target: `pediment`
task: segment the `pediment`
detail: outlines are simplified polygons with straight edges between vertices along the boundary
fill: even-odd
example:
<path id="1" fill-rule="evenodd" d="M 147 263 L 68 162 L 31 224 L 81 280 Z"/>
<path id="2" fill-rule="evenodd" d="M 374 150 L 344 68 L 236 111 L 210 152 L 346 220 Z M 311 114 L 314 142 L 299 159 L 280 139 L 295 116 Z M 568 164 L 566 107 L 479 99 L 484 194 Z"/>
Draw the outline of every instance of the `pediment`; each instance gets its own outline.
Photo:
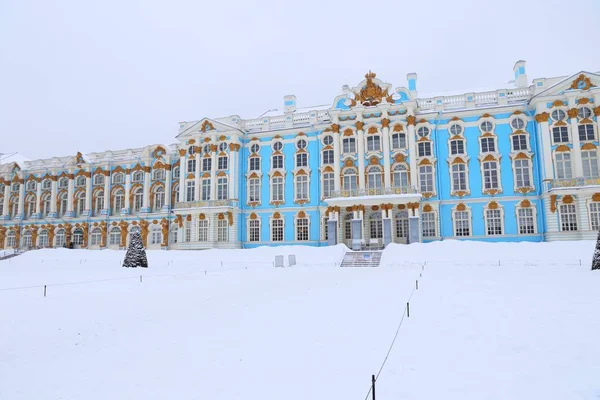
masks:
<path id="1" fill-rule="evenodd" d="M 177 135 L 177 138 L 182 139 L 190 136 L 194 136 L 207 134 L 222 133 L 234 131 L 239 131 L 239 128 L 208 118 L 204 118 L 194 123 Z"/>
<path id="2" fill-rule="evenodd" d="M 562 95 L 566 92 L 573 91 L 586 91 L 600 86 L 600 75 L 584 71 L 574 74 L 551 86 L 545 90 L 537 94 L 531 98 L 549 97 L 558 95 Z"/>
<path id="3" fill-rule="evenodd" d="M 406 88 L 402 87 L 392 91 L 392 85 L 377 78 L 375 73 L 369 71 L 365 76 L 366 79 L 362 80 L 358 85 L 352 88 L 346 85 L 342 88 L 343 94 L 335 98 L 333 108 L 341 109 L 343 110 L 358 106 L 369 107 L 376 106 L 380 104 L 396 104 L 412 100 L 412 96 Z"/>

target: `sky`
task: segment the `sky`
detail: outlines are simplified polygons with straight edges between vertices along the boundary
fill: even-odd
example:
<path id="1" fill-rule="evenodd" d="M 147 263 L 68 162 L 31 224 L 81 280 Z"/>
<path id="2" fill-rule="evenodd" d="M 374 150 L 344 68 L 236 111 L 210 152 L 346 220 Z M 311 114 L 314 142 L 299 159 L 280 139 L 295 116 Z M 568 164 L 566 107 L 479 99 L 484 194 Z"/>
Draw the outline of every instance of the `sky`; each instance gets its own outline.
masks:
<path id="1" fill-rule="evenodd" d="M 0 153 L 18 152 L 32 159 L 138 147 L 176 142 L 178 122 L 235 115 L 251 119 L 270 109 L 283 107 L 283 95 L 296 94 L 298 107 L 332 103 L 344 85 L 356 86 L 370 69 L 394 88 L 406 85 L 406 73 L 417 72 L 419 93 L 430 93 L 507 84 L 513 77 L 512 67 L 517 60 L 526 60 L 528 79 L 568 75 L 584 70 L 600 72 L 600 53 L 596 50 L 600 29 L 600 2 L 593 0 L 520 0 L 484 1 L 321 1 L 305 0 L 300 2 L 264 1 L 105 0 L 101 2 L 74 0 L 0 0 Z"/>

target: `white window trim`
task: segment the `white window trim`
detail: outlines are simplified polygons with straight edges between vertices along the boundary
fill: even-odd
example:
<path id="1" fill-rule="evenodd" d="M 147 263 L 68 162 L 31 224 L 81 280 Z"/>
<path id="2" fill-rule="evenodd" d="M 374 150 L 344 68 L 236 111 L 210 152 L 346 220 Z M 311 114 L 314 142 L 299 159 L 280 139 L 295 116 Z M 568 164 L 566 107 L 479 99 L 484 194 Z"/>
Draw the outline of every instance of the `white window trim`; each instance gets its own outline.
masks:
<path id="1" fill-rule="evenodd" d="M 283 215 L 280 215 L 280 218 L 276 220 L 280 220 L 284 222 L 282 222 L 283 236 L 283 240 L 281 241 L 274 241 L 273 236 L 273 220 L 275 220 L 272 215 L 269 218 L 269 233 L 270 241 L 273 242 L 277 243 L 281 243 L 285 242 L 285 233 L 286 221 Z"/>
<path id="2" fill-rule="evenodd" d="M 246 181 L 246 203 L 249 205 L 254 206 L 261 205 L 262 203 L 262 176 L 258 176 L 260 175 L 253 173 L 249 175 L 248 174 Z M 253 179 L 258 179 L 259 183 L 259 201 L 251 201 L 250 198 L 250 181 Z"/>
<path id="3" fill-rule="evenodd" d="M 501 160 L 501 155 L 498 153 L 484 153 L 479 156 L 479 164 L 481 180 L 481 189 L 483 194 L 491 194 L 493 190 L 498 192 L 494 194 L 503 193 L 502 179 Z M 485 189 L 485 182 L 484 163 L 493 161 L 492 160 L 485 160 L 489 155 L 493 155 L 494 160 L 497 164 L 497 173 L 498 187 L 495 189 Z M 531 175 L 531 179 L 533 179 L 533 175 Z"/>
<path id="4" fill-rule="evenodd" d="M 504 207 L 498 203 L 498 206 L 496 210 L 500 210 L 501 228 L 502 233 L 499 235 L 489 235 L 488 232 L 488 226 L 487 211 L 490 210 L 494 210 L 489 208 L 489 204 L 486 204 L 483 208 L 484 230 L 485 228 L 484 234 L 485 236 L 496 237 L 506 236 Z"/>
<path id="5" fill-rule="evenodd" d="M 535 191 L 535 185 L 533 173 L 533 160 L 528 154 L 523 152 L 524 154 L 528 156 L 529 167 L 528 167 L 530 179 L 530 185 L 521 187 L 517 186 L 517 179 L 515 162 L 518 161 L 515 157 L 511 157 L 511 165 L 513 180 L 513 191 L 518 192 L 523 189 L 529 188 L 528 192 Z M 521 151 L 516 154 L 522 153 Z"/>
<path id="6" fill-rule="evenodd" d="M 539 233 L 537 221 L 537 207 L 532 204 L 531 205 L 530 207 L 523 207 L 518 204 L 515 208 L 515 214 L 517 231 L 517 235 L 524 236 L 531 236 L 538 235 Z M 521 234 L 520 232 L 519 217 L 519 210 L 522 209 L 532 209 L 533 219 L 534 233 L 532 234 Z"/>
<path id="7" fill-rule="evenodd" d="M 311 198 L 310 193 L 311 185 L 310 172 L 306 171 L 306 169 L 300 169 L 308 172 L 305 174 L 299 175 L 295 173 L 293 182 L 294 186 L 294 203 L 309 203 Z M 307 198 L 305 199 L 300 199 L 298 198 L 297 185 L 297 181 L 299 176 L 306 176 L 307 180 Z"/>
<path id="8" fill-rule="evenodd" d="M 430 163 L 432 164 L 427 164 L 423 165 L 418 162 L 417 163 L 417 172 L 416 170 L 417 177 L 417 181 L 415 186 L 420 190 L 421 185 L 420 184 L 421 182 L 420 167 L 425 166 L 431 166 L 432 168 L 432 189 L 434 189 L 430 192 L 422 192 L 425 193 L 429 193 L 432 195 L 429 197 L 435 197 L 437 193 L 436 171 L 436 166 L 435 162 Z M 421 158 L 424 159 L 430 159 L 428 158 Z"/>
<path id="9" fill-rule="evenodd" d="M 470 178 L 469 163 L 470 157 L 453 156 L 449 162 L 449 173 L 451 192 L 451 196 L 457 196 L 460 192 L 464 192 L 463 196 L 470 194 Z M 461 164 L 465 165 L 465 176 L 466 190 L 459 190 L 454 187 L 454 183 L 452 167 L 453 165 L 457 165 Z M 465 162 L 455 163 L 455 159 L 459 158 Z"/>
<path id="10" fill-rule="evenodd" d="M 258 214 L 256 219 L 252 219 L 249 217 L 247 218 L 246 223 L 247 242 L 250 243 L 261 243 L 262 241 L 262 219 Z M 251 227 L 250 226 L 251 221 L 258 221 L 259 236 L 259 240 L 257 241 L 252 241 L 250 240 L 251 236 L 250 231 Z"/>
<path id="11" fill-rule="evenodd" d="M 557 179 L 571 179 L 575 177 L 574 168 L 574 158 L 572 152 L 572 148 L 571 150 L 567 152 L 565 151 L 557 152 L 555 149 L 552 153 L 553 167 L 554 178 Z M 571 177 L 569 178 L 559 178 L 558 175 L 558 166 L 556 157 L 560 152 L 562 154 L 567 153 L 570 155 L 571 173 Z"/>
<path id="12" fill-rule="evenodd" d="M 592 200 L 591 198 L 586 201 L 586 203 L 587 215 L 589 223 L 589 228 L 590 230 L 594 229 L 592 227 L 591 208 L 591 204 L 598 204 L 600 210 L 600 202 Z"/>
<path id="13" fill-rule="evenodd" d="M 456 206 L 452 208 L 451 213 L 452 224 L 453 232 L 453 237 L 456 238 L 470 238 L 474 236 L 473 227 L 473 217 L 471 208 L 469 206 L 465 205 L 465 209 L 464 211 L 468 213 L 469 219 L 469 231 L 470 235 L 466 236 L 458 236 L 456 235 L 457 229 L 455 215 L 456 212 L 459 212 L 456 207 Z"/>
<path id="14" fill-rule="evenodd" d="M 582 227 L 578 208 L 575 200 L 572 204 L 566 204 L 561 201 L 557 204 L 558 222 L 558 231 L 561 232 L 580 232 Z M 563 225 L 562 222 L 563 216 L 561 210 L 561 206 L 564 205 L 573 205 L 575 209 L 575 214 L 574 212 L 577 229 L 575 230 L 566 231 L 562 229 Z"/>
<path id="15" fill-rule="evenodd" d="M 297 242 L 310 242 L 311 240 L 311 224 L 312 222 L 309 214 L 305 214 L 305 217 L 303 218 L 298 217 L 298 215 L 294 215 L 294 241 Z M 308 222 L 308 239 L 306 240 L 299 240 L 298 237 L 298 223 L 297 223 L 299 219 L 306 219 Z"/>
<path id="16" fill-rule="evenodd" d="M 420 234 L 422 238 L 436 238 L 440 237 L 439 222 L 439 212 L 437 208 L 432 208 L 432 210 L 427 212 L 423 211 L 422 210 L 421 215 L 430 213 L 434 215 L 434 224 L 435 236 L 424 236 L 423 233 L 422 222 L 422 218 L 421 221 L 421 228 L 420 226 L 421 231 Z"/>
<path id="17" fill-rule="evenodd" d="M 286 186 L 286 175 L 285 171 L 281 172 L 281 176 L 274 176 L 274 173 L 280 171 L 276 171 L 274 172 L 269 174 L 269 188 L 270 204 L 275 204 L 273 203 L 277 202 L 277 204 L 285 204 L 286 200 L 285 190 Z M 283 192 L 283 197 L 281 201 L 277 200 L 274 200 L 274 188 L 273 179 L 275 178 L 278 177 L 282 178 Z"/>

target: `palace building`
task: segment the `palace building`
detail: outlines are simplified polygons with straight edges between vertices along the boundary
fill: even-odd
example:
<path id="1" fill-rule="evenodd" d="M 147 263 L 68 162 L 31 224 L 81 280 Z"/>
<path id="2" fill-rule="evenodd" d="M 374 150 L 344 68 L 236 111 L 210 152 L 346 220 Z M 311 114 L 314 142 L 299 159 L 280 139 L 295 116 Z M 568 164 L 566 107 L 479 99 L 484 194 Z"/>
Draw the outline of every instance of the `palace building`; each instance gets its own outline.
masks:
<path id="1" fill-rule="evenodd" d="M 345 86 L 330 105 L 300 109 L 293 95 L 285 96 L 282 110 L 248 120 L 235 116 L 180 122 L 176 143 L 15 163 L 0 164 L 0 248 L 36 248 L 66 246 L 95 249 L 126 247 L 130 232 L 139 228 L 145 245 L 151 249 L 247 248 L 264 245 L 301 244 L 320 246 L 344 243 L 353 249 L 381 248 L 390 243 L 409 243 L 451 239 L 495 241 L 544 241 L 595 238 L 600 226 L 600 192 L 598 118 L 600 114 L 600 74 L 582 71 L 569 76 L 528 80 L 523 60 L 513 67 L 514 79 L 503 87 L 485 91 L 464 91 L 452 94 L 419 96 L 416 74 L 408 74 L 406 85 L 394 88 L 370 71 L 356 87 Z"/>

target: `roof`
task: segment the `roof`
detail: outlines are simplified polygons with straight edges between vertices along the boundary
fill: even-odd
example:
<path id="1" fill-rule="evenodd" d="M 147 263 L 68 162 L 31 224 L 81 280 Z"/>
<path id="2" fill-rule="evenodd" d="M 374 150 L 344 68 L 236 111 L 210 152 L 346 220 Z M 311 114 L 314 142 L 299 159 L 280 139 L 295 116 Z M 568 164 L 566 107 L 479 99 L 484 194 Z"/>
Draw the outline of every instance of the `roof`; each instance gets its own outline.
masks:
<path id="1" fill-rule="evenodd" d="M 4 164 L 8 163 L 15 162 L 21 166 L 22 167 L 23 167 L 25 162 L 27 161 L 31 161 L 29 158 L 17 152 L 13 152 L 15 153 L 8 153 L 4 154 L 0 153 L 0 164 Z"/>

